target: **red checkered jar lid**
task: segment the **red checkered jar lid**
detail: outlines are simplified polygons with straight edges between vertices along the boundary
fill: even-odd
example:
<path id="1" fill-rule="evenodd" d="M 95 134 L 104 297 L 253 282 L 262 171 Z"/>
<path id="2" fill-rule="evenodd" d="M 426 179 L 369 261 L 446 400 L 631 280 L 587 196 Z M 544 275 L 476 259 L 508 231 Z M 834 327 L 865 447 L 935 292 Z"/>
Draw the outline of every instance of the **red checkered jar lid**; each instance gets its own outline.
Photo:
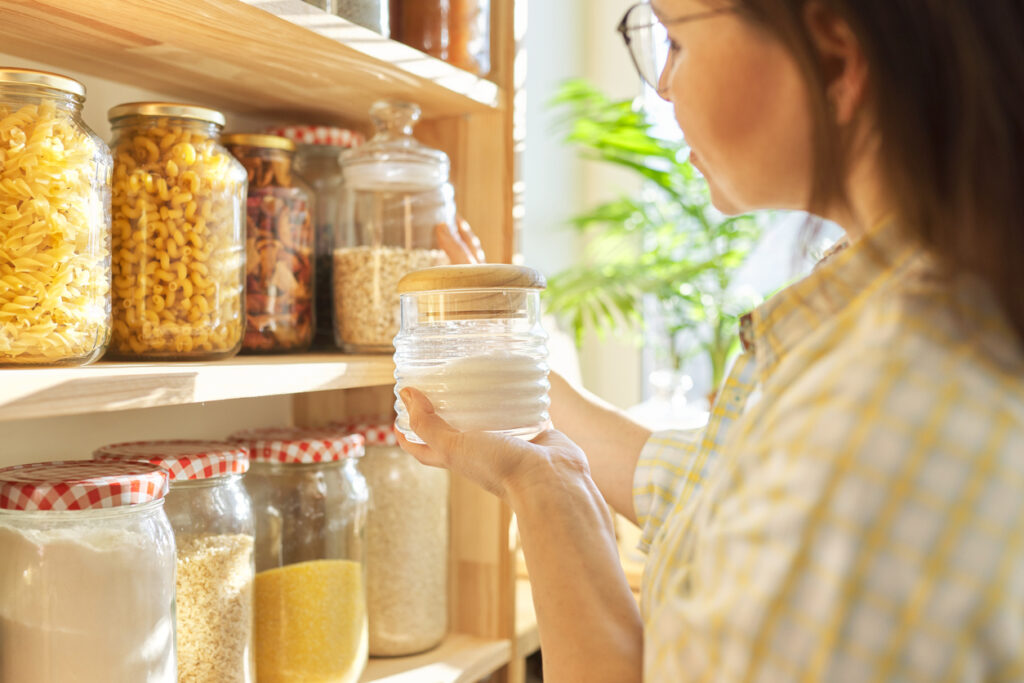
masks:
<path id="1" fill-rule="evenodd" d="M 64 511 L 112 508 L 146 503 L 163 498 L 167 491 L 169 478 L 167 472 L 160 467 L 142 462 L 81 460 L 47 462 L 21 465 L 0 469 L 0 509 L 23 511 Z"/>
<path id="2" fill-rule="evenodd" d="M 359 435 L 353 435 L 334 428 L 264 428 L 238 432 L 229 437 L 232 441 L 244 444 L 249 450 L 250 459 L 255 462 L 295 464 L 325 463 L 341 461 L 353 457 L 358 458 L 364 454 L 364 438 Z"/>
<path id="3" fill-rule="evenodd" d="M 347 129 L 336 127 L 312 125 L 293 125 L 268 128 L 266 133 L 288 138 L 298 144 L 311 145 L 333 146 L 347 149 L 362 145 L 365 141 L 365 137 L 360 133 Z"/>
<path id="4" fill-rule="evenodd" d="M 393 422 L 371 421 L 347 422 L 332 423 L 331 426 L 347 433 L 361 435 L 365 440 L 366 446 L 397 446 L 398 442 L 393 430 Z"/>
<path id="5" fill-rule="evenodd" d="M 142 461 L 160 466 L 167 470 L 172 482 L 213 478 L 235 474 L 244 474 L 249 468 L 248 450 L 236 444 L 216 441 L 190 440 L 163 440 L 119 443 L 101 447 L 95 451 L 93 457 L 98 460 L 131 460 Z"/>

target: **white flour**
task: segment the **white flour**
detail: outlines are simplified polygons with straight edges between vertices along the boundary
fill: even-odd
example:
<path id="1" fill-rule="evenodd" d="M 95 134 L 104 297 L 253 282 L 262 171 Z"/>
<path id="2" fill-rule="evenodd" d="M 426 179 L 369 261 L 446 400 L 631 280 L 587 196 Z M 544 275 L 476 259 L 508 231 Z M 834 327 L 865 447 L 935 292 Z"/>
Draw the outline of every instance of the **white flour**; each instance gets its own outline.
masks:
<path id="1" fill-rule="evenodd" d="M 121 529 L 79 526 L 49 531 L 23 531 L 0 524 L 0 681 L 7 683 L 176 683 L 173 622 L 174 570 L 173 550 L 142 534 Z"/>
<path id="2" fill-rule="evenodd" d="M 454 427 L 461 430 L 503 431 L 540 426 L 548 420 L 548 367 L 544 359 L 506 351 L 492 351 L 482 354 L 459 358 L 428 366 L 402 366 L 399 371 L 398 392 L 407 385 L 419 389 L 430 399 L 436 411 Z M 399 410 L 399 428 L 407 429 L 408 418 L 401 404 Z"/>

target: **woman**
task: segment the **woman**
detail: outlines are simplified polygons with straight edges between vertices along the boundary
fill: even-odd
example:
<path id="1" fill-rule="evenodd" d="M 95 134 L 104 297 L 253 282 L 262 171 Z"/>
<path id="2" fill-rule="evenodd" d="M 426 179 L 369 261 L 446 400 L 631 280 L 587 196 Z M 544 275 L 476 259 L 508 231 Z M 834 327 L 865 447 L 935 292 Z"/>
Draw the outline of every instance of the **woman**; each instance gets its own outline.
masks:
<path id="1" fill-rule="evenodd" d="M 402 444 L 421 461 L 459 471 L 508 501 L 516 513 L 533 586 L 549 681 L 820 680 L 1022 680 L 1024 673 L 1024 268 L 1024 8 L 1019 0 L 742 0 L 727 4 L 695 0 L 657 0 L 631 9 L 621 27 L 639 71 L 670 102 L 719 209 L 733 213 L 765 208 L 804 209 L 842 225 L 847 238 L 807 277 L 746 316 L 740 330 L 745 349 L 722 388 L 706 431 L 693 443 L 676 433 L 652 433 L 553 377 L 551 430 L 529 443 L 482 433 L 458 433 L 440 419 L 422 393 L 404 391 L 413 427 L 428 445 Z M 642 527 L 648 554 L 640 616 L 620 569 L 605 500 Z M 653 36 L 664 27 L 670 43 L 666 61 L 658 62 Z"/>

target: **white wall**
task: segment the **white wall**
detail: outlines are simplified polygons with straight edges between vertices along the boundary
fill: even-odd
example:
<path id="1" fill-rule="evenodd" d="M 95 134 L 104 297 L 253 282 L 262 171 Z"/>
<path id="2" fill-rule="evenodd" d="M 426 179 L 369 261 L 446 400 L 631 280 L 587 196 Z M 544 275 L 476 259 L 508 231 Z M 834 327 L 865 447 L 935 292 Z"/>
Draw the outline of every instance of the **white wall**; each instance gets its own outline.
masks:
<path id="1" fill-rule="evenodd" d="M 614 97 L 632 97 L 637 91 L 637 81 L 630 60 L 614 28 L 631 2 L 627 0 L 529 0 L 529 17 L 526 38 L 527 62 L 527 125 L 524 161 L 525 201 L 522 247 L 524 262 L 550 275 L 571 265 L 582 253 L 583 243 L 567 224 L 568 218 L 593 205 L 636 187 L 634 179 L 599 164 L 579 161 L 576 151 L 566 147 L 553 125 L 554 116 L 547 105 L 563 81 L 581 76 L 590 79 Z M 589 335 L 578 355 L 583 382 L 593 392 L 624 408 L 640 401 L 640 351 L 634 346 Z"/>

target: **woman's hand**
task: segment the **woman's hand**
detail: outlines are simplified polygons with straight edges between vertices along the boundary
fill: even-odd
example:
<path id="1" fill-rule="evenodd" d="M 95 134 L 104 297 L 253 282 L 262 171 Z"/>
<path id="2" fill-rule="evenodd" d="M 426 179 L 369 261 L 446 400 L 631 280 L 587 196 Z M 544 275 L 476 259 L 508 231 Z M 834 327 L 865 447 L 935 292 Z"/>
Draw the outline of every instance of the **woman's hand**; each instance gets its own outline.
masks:
<path id="1" fill-rule="evenodd" d="M 480 241 L 467 221 L 458 217 L 456 228 L 445 223 L 435 224 L 435 232 L 438 244 L 447 254 L 452 264 L 471 264 L 484 263 L 486 258 Z"/>
<path id="2" fill-rule="evenodd" d="M 408 387 L 399 393 L 408 411 L 412 430 L 427 443 L 414 445 L 397 433 L 401 447 L 425 464 L 450 468 L 507 500 L 517 517 L 533 593 L 540 637 L 544 645 L 544 675 L 549 680 L 596 683 L 640 683 L 642 672 L 642 626 L 640 615 L 621 568 L 612 523 L 605 501 L 590 477 L 587 461 L 581 450 L 559 431 L 547 430 L 531 442 L 484 432 L 462 432 L 453 428 L 436 413 L 426 395 Z"/>
<path id="3" fill-rule="evenodd" d="M 410 443 L 400 432 L 396 432 L 401 447 L 425 464 L 449 469 L 466 477 L 480 486 L 511 503 L 518 493 L 542 485 L 557 484 L 577 477 L 589 478 L 589 468 L 583 452 L 562 433 L 549 429 L 530 442 L 517 438 L 485 432 L 462 432 L 455 429 L 436 413 L 428 398 L 417 389 L 407 388 L 400 393 L 409 415 L 411 429 L 427 444 Z"/>

